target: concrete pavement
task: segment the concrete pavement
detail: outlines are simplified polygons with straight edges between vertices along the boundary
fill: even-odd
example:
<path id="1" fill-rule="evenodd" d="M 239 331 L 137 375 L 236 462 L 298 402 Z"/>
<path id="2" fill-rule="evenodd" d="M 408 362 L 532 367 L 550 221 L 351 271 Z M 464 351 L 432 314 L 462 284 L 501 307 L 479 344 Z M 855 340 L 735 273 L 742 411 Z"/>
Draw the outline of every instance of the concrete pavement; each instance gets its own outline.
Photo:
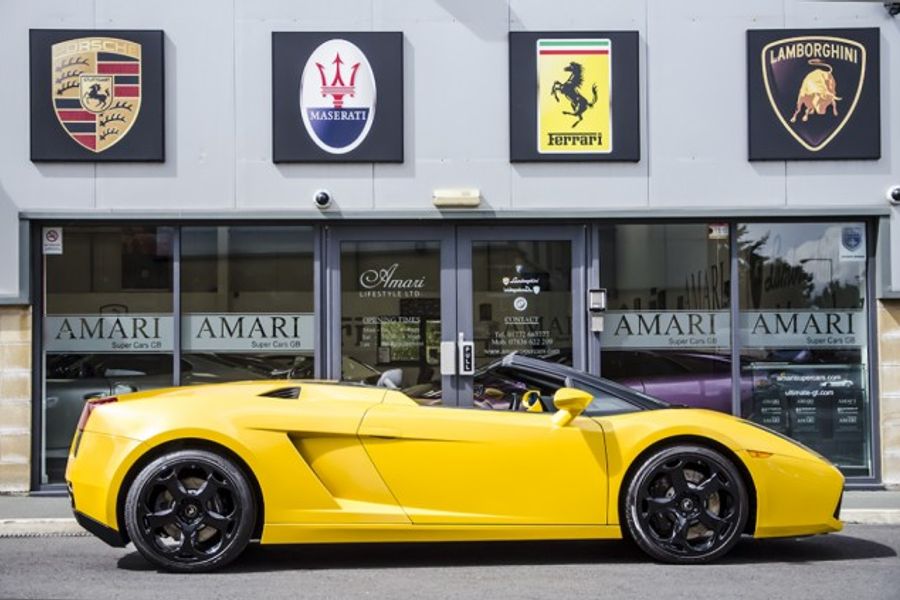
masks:
<path id="1" fill-rule="evenodd" d="M 19 495 L 0 495 L 0 537 L 9 536 L 42 535 L 78 535 L 84 532 L 73 519 L 68 498 L 63 496 L 55 497 Z M 846 491 L 841 512 L 841 519 L 850 524 L 885 525 L 900 525 L 900 491 Z"/>

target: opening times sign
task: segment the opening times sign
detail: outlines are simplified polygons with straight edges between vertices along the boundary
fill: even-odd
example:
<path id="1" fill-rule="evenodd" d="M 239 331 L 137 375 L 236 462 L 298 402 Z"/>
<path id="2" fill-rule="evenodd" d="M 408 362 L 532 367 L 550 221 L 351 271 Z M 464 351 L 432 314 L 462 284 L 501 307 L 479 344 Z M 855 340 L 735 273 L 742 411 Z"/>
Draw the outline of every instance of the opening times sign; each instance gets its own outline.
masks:
<path id="1" fill-rule="evenodd" d="M 220 313 L 193 313 L 182 318 L 182 349 L 186 352 L 243 353 L 312 352 L 314 345 L 314 316 L 310 313 L 280 313 L 250 314 Z M 172 352 L 174 347 L 174 320 L 172 315 L 148 314 L 114 314 L 108 315 L 86 314 L 47 316 L 44 322 L 44 348 L 49 353 Z"/>

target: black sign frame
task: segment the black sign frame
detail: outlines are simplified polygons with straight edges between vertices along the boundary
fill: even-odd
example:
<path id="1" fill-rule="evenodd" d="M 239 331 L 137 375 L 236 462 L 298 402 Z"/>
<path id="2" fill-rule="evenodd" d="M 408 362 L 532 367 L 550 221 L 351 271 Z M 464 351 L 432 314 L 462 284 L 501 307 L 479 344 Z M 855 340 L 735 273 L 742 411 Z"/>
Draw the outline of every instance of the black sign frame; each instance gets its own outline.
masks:
<path id="1" fill-rule="evenodd" d="M 641 159 L 640 136 L 640 102 L 639 31 L 531 31 L 527 32 L 509 32 L 509 100 L 510 162 L 637 162 Z M 611 115 L 613 134 L 612 151 L 608 153 L 565 153 L 543 154 L 538 151 L 536 135 L 537 111 L 537 62 L 536 43 L 541 38 L 577 39 L 582 38 L 608 38 L 612 45 Z"/>
<path id="2" fill-rule="evenodd" d="M 787 160 L 879 159 L 881 155 L 880 76 L 880 32 L 878 28 L 827 28 L 823 29 L 769 29 L 747 30 L 748 157 L 750 161 Z M 861 88 L 855 102 L 856 90 L 846 88 L 837 77 L 836 92 L 844 102 L 835 105 L 843 112 L 853 106 L 852 114 L 839 121 L 828 106 L 823 117 L 829 119 L 830 131 L 824 143 L 810 144 L 798 133 L 791 133 L 791 116 L 777 109 L 773 104 L 782 106 L 790 100 L 786 94 L 780 95 L 775 91 L 770 99 L 766 83 L 768 77 L 762 57 L 763 49 L 782 40 L 805 38 L 837 38 L 861 44 L 865 49 L 865 68 L 861 70 Z M 801 112 L 794 118 L 802 123 L 805 110 L 800 108 L 803 82 L 796 82 L 793 89 L 797 89 L 795 105 Z M 820 114 L 809 114 L 808 119 L 821 119 Z M 806 66 L 810 73 L 814 66 Z"/>
<path id="3" fill-rule="evenodd" d="M 29 33 L 30 42 L 30 161 L 38 162 L 165 162 L 165 64 L 164 55 L 165 35 L 163 30 L 31 29 Z M 139 114 L 127 134 L 122 137 L 121 141 L 101 152 L 96 153 L 82 147 L 66 133 L 56 116 L 51 96 L 51 46 L 66 40 L 95 36 L 117 38 L 141 44 L 141 102 Z"/>
<path id="4" fill-rule="evenodd" d="M 377 162 L 400 163 L 404 162 L 404 76 L 403 53 L 404 38 L 402 32 L 272 32 L 272 73 L 273 163 L 303 162 L 308 163 L 344 163 Z M 333 39 L 343 39 L 357 46 L 365 55 L 371 67 L 376 84 L 376 100 L 377 108 L 371 128 L 359 146 L 344 154 L 332 154 L 321 148 L 313 141 L 303 125 L 299 101 L 302 72 L 309 57 L 322 44 Z"/>

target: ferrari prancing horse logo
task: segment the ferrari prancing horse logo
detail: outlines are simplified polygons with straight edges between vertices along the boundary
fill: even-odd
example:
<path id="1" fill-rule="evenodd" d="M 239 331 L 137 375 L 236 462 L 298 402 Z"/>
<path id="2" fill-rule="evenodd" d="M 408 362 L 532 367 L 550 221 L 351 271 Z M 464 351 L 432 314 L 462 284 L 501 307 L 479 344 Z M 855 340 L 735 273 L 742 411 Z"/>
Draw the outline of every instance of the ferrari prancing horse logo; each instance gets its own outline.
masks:
<path id="1" fill-rule="evenodd" d="M 103 152 L 124 138 L 137 120 L 141 104 L 141 45 L 133 41 L 104 37 L 88 37 L 63 41 L 52 46 L 51 82 L 54 111 L 65 132 L 78 144 L 95 153 Z"/>

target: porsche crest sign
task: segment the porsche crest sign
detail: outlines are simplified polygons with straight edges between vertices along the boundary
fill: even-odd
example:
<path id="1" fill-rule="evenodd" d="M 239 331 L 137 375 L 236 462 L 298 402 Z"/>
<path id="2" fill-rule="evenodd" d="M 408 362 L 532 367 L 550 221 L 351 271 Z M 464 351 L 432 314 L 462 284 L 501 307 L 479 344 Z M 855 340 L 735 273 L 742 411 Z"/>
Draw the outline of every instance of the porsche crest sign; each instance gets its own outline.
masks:
<path id="1" fill-rule="evenodd" d="M 31 30 L 32 160 L 68 160 L 101 161 L 110 160 L 161 161 L 163 157 L 162 31 L 95 31 Z"/>

